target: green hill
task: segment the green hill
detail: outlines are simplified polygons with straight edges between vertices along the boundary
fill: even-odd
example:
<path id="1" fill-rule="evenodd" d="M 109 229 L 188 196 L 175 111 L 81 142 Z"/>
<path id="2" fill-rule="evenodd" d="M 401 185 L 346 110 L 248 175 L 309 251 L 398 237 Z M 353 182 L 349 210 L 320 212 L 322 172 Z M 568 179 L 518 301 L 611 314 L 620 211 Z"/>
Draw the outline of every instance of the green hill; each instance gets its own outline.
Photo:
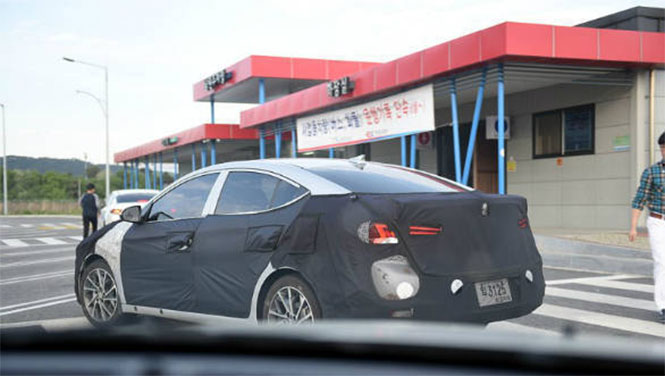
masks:
<path id="1" fill-rule="evenodd" d="M 39 158 L 20 156 L 15 156 L 11 155 L 7 157 L 7 166 L 8 170 L 35 170 L 41 173 L 44 173 L 50 171 L 62 173 L 69 173 L 75 176 L 83 176 L 84 172 L 84 161 L 79 159 L 68 159 L 46 158 L 45 157 Z M 111 165 L 110 167 L 112 175 L 122 170 L 122 166 L 118 165 Z M 96 164 L 103 172 L 106 164 Z M 2 157 L 0 157 L 0 167 L 2 164 Z M 86 165 L 88 167 L 92 164 L 88 162 Z"/>

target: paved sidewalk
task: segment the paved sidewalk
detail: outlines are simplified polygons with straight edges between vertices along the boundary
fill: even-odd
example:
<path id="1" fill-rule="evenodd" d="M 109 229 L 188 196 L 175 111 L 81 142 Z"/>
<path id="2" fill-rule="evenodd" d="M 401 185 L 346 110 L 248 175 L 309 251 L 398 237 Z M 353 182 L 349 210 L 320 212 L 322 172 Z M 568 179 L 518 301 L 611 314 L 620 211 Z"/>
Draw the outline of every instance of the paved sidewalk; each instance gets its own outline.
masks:
<path id="1" fill-rule="evenodd" d="M 534 235 L 545 266 L 568 268 L 599 273 L 616 273 L 648 276 L 652 275 L 653 265 L 647 236 L 643 233 L 633 242 L 629 242 L 627 232 L 612 230 L 605 231 L 560 229 L 551 229 L 533 229 Z"/>

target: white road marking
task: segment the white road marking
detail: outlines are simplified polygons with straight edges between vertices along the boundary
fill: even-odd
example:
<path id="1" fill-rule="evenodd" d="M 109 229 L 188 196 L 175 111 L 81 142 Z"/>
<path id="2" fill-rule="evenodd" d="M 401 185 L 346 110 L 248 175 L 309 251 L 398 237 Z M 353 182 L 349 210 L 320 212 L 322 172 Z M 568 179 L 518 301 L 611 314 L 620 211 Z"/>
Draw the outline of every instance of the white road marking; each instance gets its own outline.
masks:
<path id="1" fill-rule="evenodd" d="M 0 317 L 8 315 L 37 309 L 57 305 L 68 303 L 76 301 L 75 297 L 71 298 L 49 302 L 32 306 L 30 306 L 9 311 L 4 311 L 0 312 Z"/>
<path id="2" fill-rule="evenodd" d="M 651 311 L 655 311 L 656 307 L 653 301 L 631 298 L 620 296 L 588 292 L 552 287 L 546 287 L 546 296 L 553 296 L 574 299 L 588 302 L 601 303 L 631 308 L 641 309 Z"/>
<path id="3" fill-rule="evenodd" d="M 30 245 L 28 244 L 23 241 L 19 239 L 5 239 L 1 240 L 5 245 L 13 247 L 26 247 Z"/>
<path id="4" fill-rule="evenodd" d="M 60 248 L 43 250 L 31 251 L 14 252 L 4 253 L 0 253 L 0 257 L 25 256 L 27 256 L 37 254 L 46 254 L 55 253 L 70 252 L 74 250 L 73 248 L 69 247 L 67 248 Z"/>
<path id="5" fill-rule="evenodd" d="M 0 228 L 12 228 L 12 226 L 10 225 L 0 224 Z"/>
<path id="6" fill-rule="evenodd" d="M 67 222 L 63 222 L 62 225 L 70 226 L 75 227 L 82 227 L 82 225 L 80 223 L 76 224 L 78 223 Z"/>
<path id="7" fill-rule="evenodd" d="M 21 307 L 33 305 L 55 300 L 59 300 L 67 298 L 75 297 L 75 294 L 65 294 L 67 295 L 62 295 L 53 297 L 45 298 L 33 301 L 16 304 L 3 307 L 0 307 L 0 311 L 3 311 Z"/>
<path id="8" fill-rule="evenodd" d="M 39 237 L 34 239 L 42 242 L 46 244 L 53 245 L 59 245 L 66 244 L 68 243 L 62 240 L 50 237 Z"/>
<path id="9" fill-rule="evenodd" d="M 69 257 L 65 257 L 45 259 L 25 261 L 16 262 L 12 263 L 6 263 L 0 264 L 0 268 L 17 267 L 27 266 L 30 265 L 48 263 L 53 263 L 70 260 L 74 260 L 74 256 Z"/>
<path id="10" fill-rule="evenodd" d="M 571 308 L 548 304 L 544 304 L 533 312 L 536 314 L 564 320 L 569 320 L 599 326 L 648 335 L 661 337 L 665 338 L 665 326 L 661 323 L 642 320 L 595 312 Z"/>
<path id="11" fill-rule="evenodd" d="M 637 291 L 653 294 L 654 292 L 654 286 L 652 285 L 643 284 L 626 282 L 618 281 L 611 281 L 609 280 L 605 281 L 599 280 L 597 281 L 589 281 L 581 282 L 582 284 L 594 286 L 599 287 L 611 288 L 624 290 Z"/>
<path id="12" fill-rule="evenodd" d="M 11 328 L 31 326 L 39 326 L 48 331 L 72 329 L 77 329 L 90 328 L 91 324 L 83 317 L 75 317 L 73 318 L 66 318 L 42 320 L 29 321 L 17 322 L 5 324 L 0 323 L 0 328 Z"/>
<path id="13" fill-rule="evenodd" d="M 27 228 L 31 228 L 35 226 L 32 224 L 20 224 L 20 227 Z"/>
<path id="14" fill-rule="evenodd" d="M 62 277 L 72 275 L 74 274 L 73 270 L 62 270 L 62 271 L 24 276 L 0 280 L 0 286 L 25 282 L 54 278 Z"/>
<path id="15" fill-rule="evenodd" d="M 83 237 L 81 236 L 68 236 L 67 238 L 78 241 L 82 241 L 83 239 Z"/>
<path id="16" fill-rule="evenodd" d="M 550 281 L 546 281 L 546 285 L 550 286 L 551 285 L 556 285 L 574 283 L 583 283 L 587 281 L 606 280 L 606 281 L 613 280 L 639 277 L 641 276 L 629 275 L 610 275 L 606 276 L 586 277 L 566 279 L 561 279 Z"/>

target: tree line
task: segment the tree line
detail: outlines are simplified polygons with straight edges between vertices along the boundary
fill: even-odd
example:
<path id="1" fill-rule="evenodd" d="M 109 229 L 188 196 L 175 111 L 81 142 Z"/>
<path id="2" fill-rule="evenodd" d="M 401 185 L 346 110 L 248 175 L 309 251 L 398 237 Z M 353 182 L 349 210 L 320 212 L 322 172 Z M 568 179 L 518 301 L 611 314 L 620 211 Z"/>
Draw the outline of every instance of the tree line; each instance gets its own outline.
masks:
<path id="1" fill-rule="evenodd" d="M 7 195 L 9 201 L 18 200 L 78 200 L 79 193 L 84 193 L 86 184 L 92 183 L 96 186 L 99 197 L 105 199 L 105 178 L 104 171 L 96 165 L 90 165 L 86 171 L 86 177 L 75 176 L 70 173 L 63 173 L 52 171 L 41 173 L 35 170 L 7 170 Z M 111 174 L 110 181 L 111 191 L 123 189 L 123 170 Z M 173 175 L 169 173 L 164 173 L 164 186 L 173 182 Z M 144 171 L 139 171 L 139 183 L 143 184 L 145 177 Z M 0 166 L 0 176 L 3 170 Z M 0 199 L 3 194 L 0 189 Z"/>

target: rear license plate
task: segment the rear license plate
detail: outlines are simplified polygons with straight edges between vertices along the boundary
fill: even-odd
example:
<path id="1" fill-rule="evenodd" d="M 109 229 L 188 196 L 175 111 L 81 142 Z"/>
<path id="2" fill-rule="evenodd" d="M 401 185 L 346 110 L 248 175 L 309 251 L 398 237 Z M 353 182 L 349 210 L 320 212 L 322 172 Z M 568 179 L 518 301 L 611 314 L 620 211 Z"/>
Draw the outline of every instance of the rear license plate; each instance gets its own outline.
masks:
<path id="1" fill-rule="evenodd" d="M 482 307 L 504 303 L 512 301 L 512 298 L 508 279 L 504 278 L 499 280 L 480 282 L 475 283 L 476 292 L 479 305 Z"/>

